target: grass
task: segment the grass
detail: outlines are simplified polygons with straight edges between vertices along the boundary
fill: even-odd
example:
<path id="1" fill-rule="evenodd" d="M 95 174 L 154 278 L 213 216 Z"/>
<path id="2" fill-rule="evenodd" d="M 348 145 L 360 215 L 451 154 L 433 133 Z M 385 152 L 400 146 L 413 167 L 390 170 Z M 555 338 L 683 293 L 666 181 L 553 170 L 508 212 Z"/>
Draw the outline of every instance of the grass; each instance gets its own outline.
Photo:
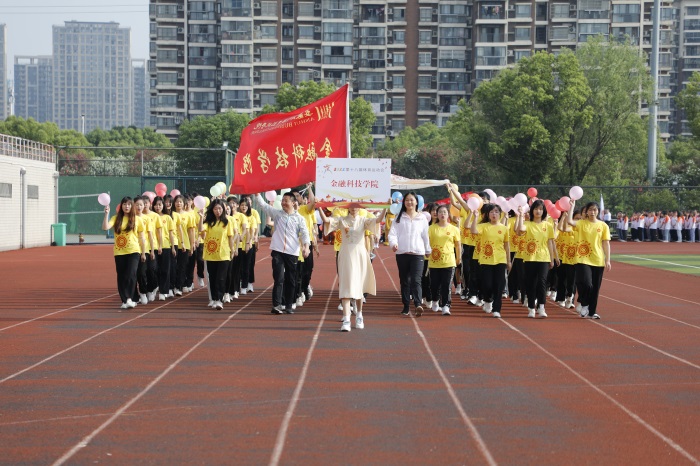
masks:
<path id="1" fill-rule="evenodd" d="M 700 276 L 700 255 L 646 255 L 636 254 L 632 255 L 624 254 L 613 254 L 611 258 L 614 261 L 651 268 L 667 270 L 685 274 Z"/>

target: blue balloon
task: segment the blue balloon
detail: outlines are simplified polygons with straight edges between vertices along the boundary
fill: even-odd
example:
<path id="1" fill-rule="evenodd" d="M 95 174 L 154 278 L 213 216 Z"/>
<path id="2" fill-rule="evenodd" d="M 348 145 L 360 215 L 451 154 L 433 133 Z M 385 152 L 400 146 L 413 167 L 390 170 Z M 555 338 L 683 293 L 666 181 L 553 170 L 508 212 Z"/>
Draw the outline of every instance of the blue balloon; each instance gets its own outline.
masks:
<path id="1" fill-rule="evenodd" d="M 416 195 L 416 198 L 418 203 L 417 210 L 420 211 L 423 209 L 424 205 L 424 198 L 420 195 Z"/>
<path id="2" fill-rule="evenodd" d="M 396 202 L 396 201 L 400 202 L 403 198 L 403 197 L 402 193 L 397 191 L 397 192 L 392 193 L 392 197 L 391 195 L 392 200 Z"/>
<path id="3" fill-rule="evenodd" d="M 397 203 L 392 203 L 389 209 L 392 214 L 396 215 L 400 212 L 401 208 L 401 205 Z"/>

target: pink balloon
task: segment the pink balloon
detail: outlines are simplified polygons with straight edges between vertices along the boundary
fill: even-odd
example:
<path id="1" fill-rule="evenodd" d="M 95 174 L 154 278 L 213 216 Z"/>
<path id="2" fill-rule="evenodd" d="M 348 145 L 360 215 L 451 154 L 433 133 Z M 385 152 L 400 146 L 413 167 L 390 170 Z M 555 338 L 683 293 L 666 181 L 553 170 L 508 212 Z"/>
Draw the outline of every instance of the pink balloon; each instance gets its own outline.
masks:
<path id="1" fill-rule="evenodd" d="M 142 197 L 145 197 L 149 199 L 151 203 L 152 203 L 155 197 L 155 193 L 148 191 L 147 191 L 142 194 Z"/>
<path id="2" fill-rule="evenodd" d="M 530 207 L 526 204 L 522 206 L 522 213 L 527 213 L 530 209 Z M 517 212 L 517 207 L 516 210 Z"/>
<path id="3" fill-rule="evenodd" d="M 531 197 L 536 197 L 538 193 L 537 189 L 533 187 L 530 187 L 527 191 L 528 196 Z"/>
<path id="4" fill-rule="evenodd" d="M 172 190 L 171 190 L 170 194 L 173 198 L 181 194 L 179 190 L 175 189 L 174 189 Z"/>
<path id="5" fill-rule="evenodd" d="M 560 201 L 557 201 L 554 205 L 553 207 L 560 211 L 565 210 L 560 204 Z"/>
<path id="6" fill-rule="evenodd" d="M 103 206 L 107 206 L 110 204 L 111 198 L 110 200 L 110 195 L 106 193 L 102 193 L 98 195 L 98 203 Z"/>
<path id="7" fill-rule="evenodd" d="M 206 207 L 206 199 L 202 196 L 196 196 L 193 200 L 193 201 L 195 205 L 198 209 L 202 209 Z"/>
<path id="8" fill-rule="evenodd" d="M 518 206 L 523 206 L 527 205 L 527 199 L 526 195 L 522 193 L 519 193 L 514 196 L 515 201 L 516 201 Z"/>
<path id="9" fill-rule="evenodd" d="M 480 200 L 475 197 L 471 197 L 467 200 L 467 204 L 470 210 L 474 211 L 479 209 L 481 203 Z"/>
<path id="10" fill-rule="evenodd" d="M 502 210 L 510 210 L 510 208 L 506 200 L 503 196 L 498 196 L 495 201 L 495 203 L 500 206 Z"/>
<path id="11" fill-rule="evenodd" d="M 548 212 L 549 215 L 555 219 L 559 219 L 561 215 L 561 211 L 559 210 L 555 207 L 551 207 L 549 211 Z"/>
<path id="12" fill-rule="evenodd" d="M 560 206 L 562 207 L 563 211 L 568 211 L 570 208 L 570 198 L 566 196 L 562 196 L 558 201 Z"/>
<path id="13" fill-rule="evenodd" d="M 422 213 L 424 217 L 425 217 L 428 222 L 430 222 L 432 218 L 430 213 L 426 211 L 423 211 Z"/>
<path id="14" fill-rule="evenodd" d="M 163 183 L 157 183 L 155 186 L 155 188 L 156 192 L 161 191 L 167 191 L 167 186 Z"/>
<path id="15" fill-rule="evenodd" d="M 543 201 L 545 206 L 548 207 L 551 205 L 553 205 L 552 201 L 548 199 L 547 199 Z"/>
<path id="16" fill-rule="evenodd" d="M 274 202 L 276 198 L 276 191 L 272 190 L 271 191 L 267 191 L 265 194 L 265 198 L 270 202 Z"/>
<path id="17" fill-rule="evenodd" d="M 164 197 L 166 194 L 166 190 L 164 189 L 156 189 L 156 194 L 160 197 Z"/>
<path id="18" fill-rule="evenodd" d="M 583 189 L 579 186 L 574 186 L 570 189 L 569 196 L 572 200 L 578 200 L 582 198 L 583 196 Z"/>

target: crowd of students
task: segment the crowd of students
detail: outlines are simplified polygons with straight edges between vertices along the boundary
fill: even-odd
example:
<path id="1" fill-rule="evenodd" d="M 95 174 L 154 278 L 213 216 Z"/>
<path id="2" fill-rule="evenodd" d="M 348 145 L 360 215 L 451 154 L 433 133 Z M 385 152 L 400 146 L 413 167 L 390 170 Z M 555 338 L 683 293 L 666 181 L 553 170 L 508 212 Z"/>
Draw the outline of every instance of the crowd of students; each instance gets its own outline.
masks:
<path id="1" fill-rule="evenodd" d="M 696 211 L 655 211 L 636 212 L 630 217 L 622 212 L 618 212 L 615 222 L 618 240 L 622 242 L 630 241 L 639 242 L 700 242 L 700 214 Z"/>
<path id="2" fill-rule="evenodd" d="M 272 314 L 291 314 L 313 296 L 311 284 L 314 256 L 319 254 L 318 223 L 323 224 L 323 235 L 333 233 L 343 331 L 350 331 L 350 317 L 355 314 L 355 328 L 365 328 L 363 305 L 368 295 L 376 294 L 376 284 L 371 262 L 382 222 L 386 217 L 384 240 L 395 254 L 401 289 L 402 314 L 420 317 L 426 309 L 449 316 L 453 312 L 452 286 L 467 305 L 481 306 L 486 313 L 500 318 L 504 298 L 526 307 L 528 318 L 546 317 L 547 296 L 565 309 L 576 306 L 580 316 L 598 319 L 597 302 L 604 271 L 610 268 L 610 232 L 606 223 L 598 219 L 598 203 L 592 202 L 577 210 L 574 201 L 558 221 L 548 216 L 543 200 L 532 200 L 530 204 L 505 213 L 485 192 L 476 194 L 481 205 L 478 209 L 463 199 L 454 185 L 448 184 L 451 205 L 427 204 L 422 212 L 418 197 L 413 191 L 395 200 L 401 205 L 396 216 L 386 210 L 373 213 L 352 204 L 349 208 L 317 213 L 310 183 L 304 197 L 296 190 L 283 194 L 280 210 L 267 203 L 258 193 L 255 199 L 273 227 L 270 244 L 273 276 Z M 122 310 L 157 300 L 164 300 L 193 291 L 196 267 L 199 287 L 208 286 L 209 306 L 221 311 L 224 304 L 254 290 L 256 255 L 260 217 L 249 196 L 212 199 L 206 209 L 196 209 L 191 194 L 175 196 L 122 198 L 117 214 L 109 218 L 109 206 L 105 207 L 104 230 L 114 228 L 114 254 Z"/>

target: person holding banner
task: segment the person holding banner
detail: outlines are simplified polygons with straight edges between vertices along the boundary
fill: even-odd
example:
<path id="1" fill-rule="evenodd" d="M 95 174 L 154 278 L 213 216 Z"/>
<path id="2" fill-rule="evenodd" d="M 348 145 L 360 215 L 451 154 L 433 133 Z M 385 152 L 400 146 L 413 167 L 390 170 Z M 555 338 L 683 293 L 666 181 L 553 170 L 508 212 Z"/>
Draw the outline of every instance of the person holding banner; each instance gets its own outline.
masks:
<path id="1" fill-rule="evenodd" d="M 288 192 L 282 196 L 282 211 L 266 204 L 260 193 L 256 195 L 256 200 L 266 214 L 272 218 L 275 226 L 270 245 L 271 252 L 273 273 L 272 314 L 294 313 L 291 305 L 295 303 L 294 294 L 296 279 L 296 265 L 301 248 L 303 257 L 308 257 L 310 241 L 309 234 L 304 218 L 294 210 L 295 197 L 292 193 Z"/>
<path id="2" fill-rule="evenodd" d="M 377 217 L 373 218 L 359 216 L 360 206 L 351 204 L 345 217 L 334 216 L 329 219 L 323 215 L 324 221 L 324 231 L 330 232 L 342 230 L 343 239 L 337 258 L 337 264 L 339 284 L 339 294 L 343 310 L 343 319 L 340 331 L 347 332 L 351 331 L 351 301 L 354 301 L 357 309 L 355 324 L 355 328 L 364 329 L 363 306 L 363 297 L 365 293 L 376 295 L 376 282 L 369 254 L 365 244 L 365 234 L 367 230 L 376 231 L 376 227 L 385 217 L 386 209 Z"/>
<path id="3" fill-rule="evenodd" d="M 401 208 L 392 225 L 388 236 L 390 248 L 395 252 L 399 273 L 403 309 L 401 313 L 406 316 L 410 315 L 409 307 L 412 296 L 415 307 L 415 316 L 420 317 L 423 311 L 422 304 L 422 293 L 421 274 L 423 270 L 424 257 L 432 252 L 429 240 L 428 231 L 429 226 L 427 220 L 417 208 L 418 202 L 415 192 L 410 192 L 404 196 Z"/>

